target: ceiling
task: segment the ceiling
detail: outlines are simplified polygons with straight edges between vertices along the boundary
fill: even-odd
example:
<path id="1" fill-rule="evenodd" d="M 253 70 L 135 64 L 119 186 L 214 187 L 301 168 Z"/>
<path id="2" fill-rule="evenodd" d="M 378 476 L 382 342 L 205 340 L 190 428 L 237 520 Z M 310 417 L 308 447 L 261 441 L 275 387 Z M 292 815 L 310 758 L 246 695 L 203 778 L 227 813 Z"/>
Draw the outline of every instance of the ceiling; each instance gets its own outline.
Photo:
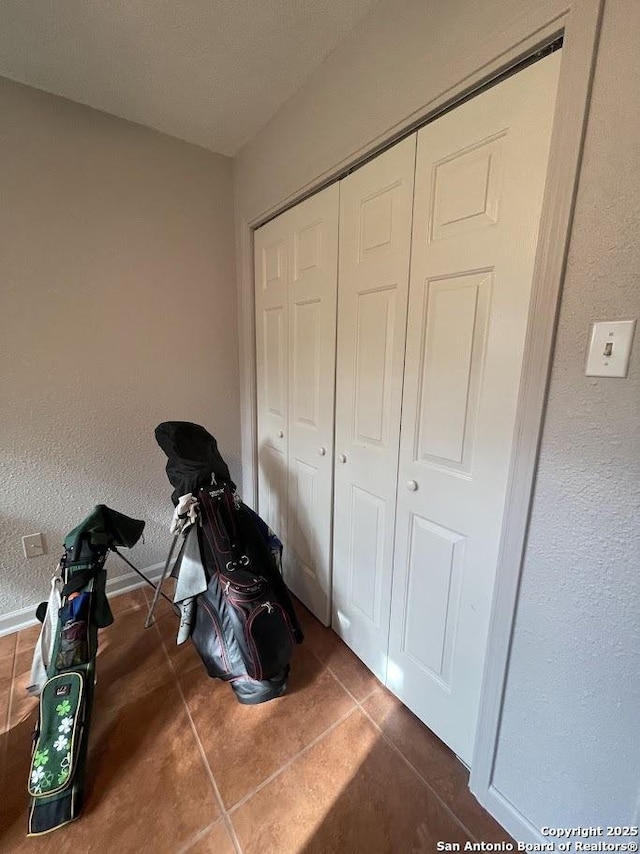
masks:
<path id="1" fill-rule="evenodd" d="M 2 0 L 0 7 L 0 75 L 153 128 L 231 156 L 267 122 L 277 109 L 300 87 L 311 72 L 373 7 L 375 0 L 158 0 Z"/>

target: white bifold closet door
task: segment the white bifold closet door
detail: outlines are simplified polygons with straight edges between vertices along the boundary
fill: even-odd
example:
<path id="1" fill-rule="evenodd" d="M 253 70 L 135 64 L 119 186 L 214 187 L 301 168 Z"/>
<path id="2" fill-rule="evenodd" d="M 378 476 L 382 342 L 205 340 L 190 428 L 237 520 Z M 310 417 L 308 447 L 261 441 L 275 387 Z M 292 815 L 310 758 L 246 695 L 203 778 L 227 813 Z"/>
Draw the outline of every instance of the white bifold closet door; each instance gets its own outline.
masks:
<path id="1" fill-rule="evenodd" d="M 416 138 L 414 134 L 362 167 L 340 182 L 340 228 L 336 394 L 336 450 L 334 519 L 333 628 L 382 681 L 385 677 L 391 596 L 394 526 L 409 267 Z"/>
<path id="2" fill-rule="evenodd" d="M 259 513 L 284 542 L 284 571 L 288 586 L 324 624 L 329 623 L 331 595 L 331 546 L 337 265 L 339 187 L 335 184 L 266 224 L 255 232 L 256 315 Z"/>
<path id="3" fill-rule="evenodd" d="M 258 467 L 258 511 L 270 527 L 286 543 L 288 512 L 287 500 L 288 466 L 288 324 L 289 305 L 288 288 L 289 244 L 287 215 L 283 214 L 255 232 L 254 243 L 256 316 L 257 447 Z"/>
<path id="4" fill-rule="evenodd" d="M 537 239 L 545 183 L 560 60 L 559 51 L 503 81 L 419 131 L 400 454 L 392 603 L 387 685 L 467 763 L 471 761 L 514 432 Z"/>

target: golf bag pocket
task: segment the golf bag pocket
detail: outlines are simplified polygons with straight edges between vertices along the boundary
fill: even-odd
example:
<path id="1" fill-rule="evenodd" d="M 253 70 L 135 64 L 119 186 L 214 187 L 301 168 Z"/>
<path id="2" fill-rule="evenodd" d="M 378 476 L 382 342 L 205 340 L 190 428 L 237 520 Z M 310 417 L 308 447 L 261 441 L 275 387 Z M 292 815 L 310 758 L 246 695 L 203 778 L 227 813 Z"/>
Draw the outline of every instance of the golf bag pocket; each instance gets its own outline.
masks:
<path id="1" fill-rule="evenodd" d="M 232 606 L 244 629 L 247 653 L 245 664 L 248 675 L 253 679 L 269 679 L 284 669 L 289 663 L 295 642 L 287 614 L 278 601 L 267 580 L 254 574 L 247 569 L 239 569 L 230 571 L 228 567 L 220 576 L 220 583 L 228 602 Z"/>
<path id="2" fill-rule="evenodd" d="M 289 663 L 295 641 L 286 612 L 279 603 L 268 581 L 252 572 L 247 561 L 246 568 L 231 569 L 231 561 L 218 578 L 227 601 L 232 607 L 244 632 L 245 664 L 249 677 L 256 680 L 269 679 L 281 671 Z"/>
<path id="3" fill-rule="evenodd" d="M 287 666 L 292 654 L 294 642 L 285 611 L 277 602 L 265 601 L 253 609 L 250 613 L 247 620 L 247 636 L 250 648 L 253 648 L 253 657 L 256 663 L 256 672 L 248 674 L 258 680 L 270 679 L 281 671 Z"/>
<path id="4" fill-rule="evenodd" d="M 90 604 L 90 593 L 81 593 L 60 609 L 59 616 L 60 638 L 55 664 L 56 670 L 62 670 L 76 667 L 89 662 L 89 640 L 88 635 Z"/>
<path id="5" fill-rule="evenodd" d="M 64 792 L 73 782 L 82 735 L 85 698 L 84 674 L 75 670 L 51 677 L 45 684 L 40 697 L 39 718 L 29 776 L 28 792 L 35 799 L 42 799 Z"/>
<path id="6" fill-rule="evenodd" d="M 230 652 L 222 628 L 220 618 L 215 608 L 202 596 L 199 600 L 199 606 L 196 612 L 195 628 L 192 637 L 209 673 L 213 677 L 228 678 L 232 675 L 233 669 Z"/>

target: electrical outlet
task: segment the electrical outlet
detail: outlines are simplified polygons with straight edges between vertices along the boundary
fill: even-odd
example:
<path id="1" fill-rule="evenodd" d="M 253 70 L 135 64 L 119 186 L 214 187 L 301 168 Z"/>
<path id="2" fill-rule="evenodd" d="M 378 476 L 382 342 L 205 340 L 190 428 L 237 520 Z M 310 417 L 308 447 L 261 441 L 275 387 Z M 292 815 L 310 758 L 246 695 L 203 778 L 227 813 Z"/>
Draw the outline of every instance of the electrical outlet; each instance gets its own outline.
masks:
<path id="1" fill-rule="evenodd" d="M 42 555 L 45 553 L 42 535 L 40 532 L 35 534 L 29 535 L 22 537 L 23 550 L 26 558 L 30 558 Z"/>

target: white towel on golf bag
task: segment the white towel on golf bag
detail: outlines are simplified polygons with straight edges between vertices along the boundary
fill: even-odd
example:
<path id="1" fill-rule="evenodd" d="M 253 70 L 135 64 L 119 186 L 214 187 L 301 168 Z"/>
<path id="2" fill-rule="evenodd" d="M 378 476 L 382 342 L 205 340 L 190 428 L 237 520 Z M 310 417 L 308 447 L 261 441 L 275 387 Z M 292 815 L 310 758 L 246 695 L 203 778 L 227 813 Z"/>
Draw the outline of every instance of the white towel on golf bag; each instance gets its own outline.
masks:
<path id="1" fill-rule="evenodd" d="M 207 589 L 207 579 L 202 559 L 198 537 L 197 524 L 192 524 L 186 531 L 184 543 L 172 572 L 177 579 L 174 595 L 174 601 L 181 608 L 181 620 L 176 643 L 181 644 L 190 636 L 193 621 L 195 617 L 195 597 Z"/>
<path id="2" fill-rule="evenodd" d="M 51 589 L 45 616 L 37 642 L 35 647 L 30 677 L 30 683 L 27 688 L 27 692 L 32 695 L 39 695 L 47 679 L 47 669 L 51 662 L 57 629 L 59 610 L 61 606 L 61 592 L 63 588 L 63 581 L 59 564 L 51 581 Z"/>

